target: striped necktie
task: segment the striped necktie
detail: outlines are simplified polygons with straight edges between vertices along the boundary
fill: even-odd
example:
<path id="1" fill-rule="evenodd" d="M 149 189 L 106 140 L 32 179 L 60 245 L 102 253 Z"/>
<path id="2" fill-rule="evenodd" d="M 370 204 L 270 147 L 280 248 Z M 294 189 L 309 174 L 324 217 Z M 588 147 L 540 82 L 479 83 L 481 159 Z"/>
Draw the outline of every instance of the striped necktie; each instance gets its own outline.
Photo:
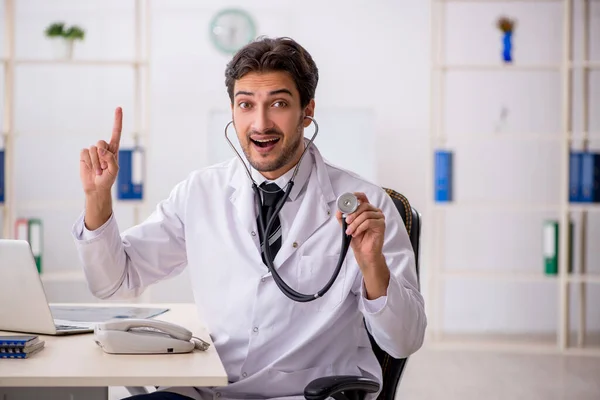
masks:
<path id="1" fill-rule="evenodd" d="M 273 183 L 263 183 L 261 186 L 262 190 L 261 191 L 263 198 L 262 210 L 264 227 L 266 230 L 268 221 L 274 212 L 278 202 L 285 194 L 283 190 L 280 190 L 279 186 Z M 274 259 L 282 244 L 282 235 L 279 215 L 277 215 L 272 226 L 270 233 L 266 235 L 269 237 L 268 243 L 269 243 L 272 259 Z M 267 264 L 264 252 L 262 252 L 264 238 L 260 234 L 261 252 L 261 256 L 265 265 Z"/>

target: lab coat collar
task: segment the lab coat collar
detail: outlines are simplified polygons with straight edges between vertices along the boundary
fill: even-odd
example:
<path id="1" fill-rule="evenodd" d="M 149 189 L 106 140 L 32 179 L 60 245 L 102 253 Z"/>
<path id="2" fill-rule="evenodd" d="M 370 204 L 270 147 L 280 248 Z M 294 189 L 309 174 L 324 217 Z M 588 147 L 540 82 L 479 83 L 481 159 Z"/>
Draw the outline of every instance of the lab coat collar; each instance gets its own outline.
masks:
<path id="1" fill-rule="evenodd" d="M 302 164 L 306 162 L 306 168 L 302 165 L 296 178 L 298 183 L 294 185 L 293 191 L 298 189 L 298 193 L 290 193 L 297 196 L 304 185 L 300 185 L 300 179 L 304 180 L 307 193 L 311 192 L 310 196 L 305 197 L 302 204 L 286 238 L 274 261 L 274 265 L 278 269 L 317 229 L 331 218 L 335 217 L 330 204 L 336 200 L 325 162 L 317 148 L 313 142 L 303 159 Z M 256 232 L 256 217 L 258 213 L 256 197 L 246 171 L 240 160 L 236 158 L 232 164 L 232 170 L 229 185 L 234 189 L 230 199 L 236 210 L 238 218 L 249 239 L 256 248 L 257 245 L 257 236 L 251 234 Z M 301 177 L 301 171 L 305 171 L 307 177 Z M 257 247 L 257 253 L 260 258 L 260 251 Z"/>

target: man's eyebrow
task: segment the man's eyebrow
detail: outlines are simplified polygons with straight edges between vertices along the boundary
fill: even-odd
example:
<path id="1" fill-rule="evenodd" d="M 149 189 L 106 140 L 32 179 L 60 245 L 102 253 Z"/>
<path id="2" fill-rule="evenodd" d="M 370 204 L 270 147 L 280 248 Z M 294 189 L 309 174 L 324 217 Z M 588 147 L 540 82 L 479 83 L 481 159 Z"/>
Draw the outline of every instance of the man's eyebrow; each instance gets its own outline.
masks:
<path id="1" fill-rule="evenodd" d="M 279 94 L 287 94 L 292 97 L 293 97 L 292 92 L 287 89 L 284 88 L 275 90 L 269 92 L 270 97 L 271 96 Z M 240 95 L 254 96 L 254 92 L 244 91 L 237 91 L 234 97 Z"/>
<path id="2" fill-rule="evenodd" d="M 240 95 L 244 95 L 253 96 L 254 94 L 254 93 L 246 91 L 238 91 L 235 95 L 234 97 Z"/>
<path id="3" fill-rule="evenodd" d="M 269 92 L 269 95 L 275 95 L 284 93 L 290 95 L 292 98 L 293 96 L 290 90 L 283 88 L 281 89 L 280 89 Z"/>

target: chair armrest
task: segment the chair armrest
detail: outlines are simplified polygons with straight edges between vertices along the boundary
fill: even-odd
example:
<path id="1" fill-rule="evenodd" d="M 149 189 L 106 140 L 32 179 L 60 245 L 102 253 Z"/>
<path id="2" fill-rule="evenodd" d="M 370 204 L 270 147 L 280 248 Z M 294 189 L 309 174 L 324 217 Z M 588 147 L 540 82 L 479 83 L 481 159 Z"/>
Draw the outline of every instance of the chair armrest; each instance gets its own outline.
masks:
<path id="1" fill-rule="evenodd" d="M 304 395 L 307 400 L 322 400 L 344 392 L 348 394 L 353 391 L 356 393 L 360 392 L 365 393 L 374 393 L 378 391 L 380 386 L 378 382 L 361 376 L 343 375 L 338 376 L 333 376 L 318 378 L 310 382 L 305 388 Z"/>

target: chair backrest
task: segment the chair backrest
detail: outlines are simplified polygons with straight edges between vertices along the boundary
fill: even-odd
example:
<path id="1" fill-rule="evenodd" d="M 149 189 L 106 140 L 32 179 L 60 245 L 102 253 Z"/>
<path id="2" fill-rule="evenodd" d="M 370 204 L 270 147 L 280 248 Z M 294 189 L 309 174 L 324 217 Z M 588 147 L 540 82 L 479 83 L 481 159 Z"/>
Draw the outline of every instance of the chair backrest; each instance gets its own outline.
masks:
<path id="1" fill-rule="evenodd" d="M 383 375 L 383 386 L 377 400 L 394 400 L 397 387 L 406 365 L 407 358 L 397 359 L 392 357 L 379 347 L 370 334 L 369 336 L 373 350 L 381 366 Z M 384 188 L 384 189 L 392 199 L 402 218 L 406 227 L 415 255 L 415 261 L 417 278 L 420 283 L 419 262 L 419 245 L 421 228 L 420 214 L 410 204 L 406 197 L 392 189 Z"/>

